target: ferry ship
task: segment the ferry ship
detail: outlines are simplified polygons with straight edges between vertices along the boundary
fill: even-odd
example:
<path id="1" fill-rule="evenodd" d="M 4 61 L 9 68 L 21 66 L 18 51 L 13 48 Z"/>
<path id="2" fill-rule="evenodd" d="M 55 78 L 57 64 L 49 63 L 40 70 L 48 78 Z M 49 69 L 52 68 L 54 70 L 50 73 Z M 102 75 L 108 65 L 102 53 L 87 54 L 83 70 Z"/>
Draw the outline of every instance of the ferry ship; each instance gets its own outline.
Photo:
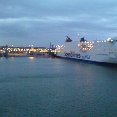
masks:
<path id="1" fill-rule="evenodd" d="M 78 42 L 74 41 L 72 41 L 72 39 L 67 36 L 66 37 L 65 43 L 61 46 L 58 45 L 56 48 L 57 56 L 60 57 L 64 58 L 73 59 L 84 61 L 94 62 L 98 63 L 102 63 L 117 64 L 117 37 L 111 38 L 105 39 L 107 40 L 102 40 L 88 41 L 83 37 L 84 38 L 80 38 Z"/>

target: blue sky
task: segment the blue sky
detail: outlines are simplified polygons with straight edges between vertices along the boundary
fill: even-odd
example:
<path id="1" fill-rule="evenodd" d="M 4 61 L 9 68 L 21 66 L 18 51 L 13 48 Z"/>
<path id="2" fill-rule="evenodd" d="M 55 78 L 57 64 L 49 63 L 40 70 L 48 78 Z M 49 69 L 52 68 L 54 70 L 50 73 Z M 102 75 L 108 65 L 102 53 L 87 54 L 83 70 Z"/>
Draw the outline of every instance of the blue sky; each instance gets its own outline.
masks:
<path id="1" fill-rule="evenodd" d="M 83 36 L 90 40 L 100 39 L 104 39 L 111 36 L 117 36 L 117 1 L 115 0 L 7 0 L 9 1 L 4 0 L 0 0 L 0 45 L 4 45 L 6 44 L 11 45 L 22 46 L 26 46 L 32 44 L 35 46 L 49 46 L 50 41 L 51 42 L 56 45 L 56 44 L 60 44 L 65 41 L 65 37 L 66 35 L 70 36 L 74 41 L 78 40 L 78 33 L 80 38 L 81 37 Z"/>

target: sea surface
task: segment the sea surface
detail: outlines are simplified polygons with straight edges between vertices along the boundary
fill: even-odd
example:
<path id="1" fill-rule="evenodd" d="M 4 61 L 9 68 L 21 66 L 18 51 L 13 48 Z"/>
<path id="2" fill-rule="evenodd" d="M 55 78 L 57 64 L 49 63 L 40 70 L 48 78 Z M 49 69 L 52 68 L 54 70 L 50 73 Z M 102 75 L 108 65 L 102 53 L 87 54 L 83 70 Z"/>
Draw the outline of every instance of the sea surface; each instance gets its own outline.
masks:
<path id="1" fill-rule="evenodd" d="M 74 61 L 66 60 L 55 58 L 47 58 L 19 57 L 14 58 L 0 58 L 0 117 L 117 117 L 117 67 L 112 67 L 92 64 L 76 62 Z"/>

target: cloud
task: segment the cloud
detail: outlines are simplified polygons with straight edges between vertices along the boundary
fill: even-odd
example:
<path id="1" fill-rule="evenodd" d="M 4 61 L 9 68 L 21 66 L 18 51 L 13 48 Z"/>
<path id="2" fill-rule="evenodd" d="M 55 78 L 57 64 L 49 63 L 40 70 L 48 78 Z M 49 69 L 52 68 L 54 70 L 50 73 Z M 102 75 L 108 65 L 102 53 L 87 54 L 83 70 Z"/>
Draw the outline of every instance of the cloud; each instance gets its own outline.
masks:
<path id="1" fill-rule="evenodd" d="M 98 36 L 101 38 L 102 37 L 106 37 L 109 35 L 116 35 L 117 23 L 117 17 L 116 19 L 117 13 L 117 7 L 116 5 L 117 1 L 115 0 L 97 0 L 92 0 L 94 1 L 86 0 L 54 0 L 24 0 L 17 1 L 15 0 L 8 0 L 10 1 L 1 0 L 0 7 L 0 34 L 1 44 L 4 44 L 3 41 L 11 43 L 12 42 L 15 44 L 31 43 L 40 44 L 44 45 L 51 41 L 54 43 L 58 43 L 62 41 L 63 41 L 64 36 L 68 34 L 74 38 L 76 37 L 78 32 L 84 34 L 82 33 L 86 32 L 90 33 L 90 38 L 94 38 Z M 6 40 L 11 40 L 9 41 Z"/>
<path id="2" fill-rule="evenodd" d="M 10 24 L 13 23 L 26 22 L 44 22 L 42 23 L 46 22 L 44 23 L 50 22 L 54 23 L 52 22 L 56 23 L 54 22 L 68 22 L 73 21 L 73 19 L 66 17 L 56 16 L 54 17 L 47 17 L 39 18 L 27 17 L 13 18 L 3 18 L 5 19 L 1 18 L 0 20 L 0 24 L 5 24 L 3 23 L 7 24 L 6 23 Z"/>

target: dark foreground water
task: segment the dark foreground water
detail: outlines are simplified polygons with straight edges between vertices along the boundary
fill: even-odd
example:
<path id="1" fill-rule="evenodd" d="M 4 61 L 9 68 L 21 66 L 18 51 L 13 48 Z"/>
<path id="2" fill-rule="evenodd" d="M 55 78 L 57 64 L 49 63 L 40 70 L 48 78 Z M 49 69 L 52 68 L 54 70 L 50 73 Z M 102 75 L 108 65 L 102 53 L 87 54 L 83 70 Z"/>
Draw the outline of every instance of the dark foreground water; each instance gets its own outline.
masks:
<path id="1" fill-rule="evenodd" d="M 61 59 L 41 58 L 7 58 L 9 59 L 2 58 L 0 61 L 0 117 L 117 117 L 117 68 L 95 65 L 91 64 L 81 63 Z"/>

